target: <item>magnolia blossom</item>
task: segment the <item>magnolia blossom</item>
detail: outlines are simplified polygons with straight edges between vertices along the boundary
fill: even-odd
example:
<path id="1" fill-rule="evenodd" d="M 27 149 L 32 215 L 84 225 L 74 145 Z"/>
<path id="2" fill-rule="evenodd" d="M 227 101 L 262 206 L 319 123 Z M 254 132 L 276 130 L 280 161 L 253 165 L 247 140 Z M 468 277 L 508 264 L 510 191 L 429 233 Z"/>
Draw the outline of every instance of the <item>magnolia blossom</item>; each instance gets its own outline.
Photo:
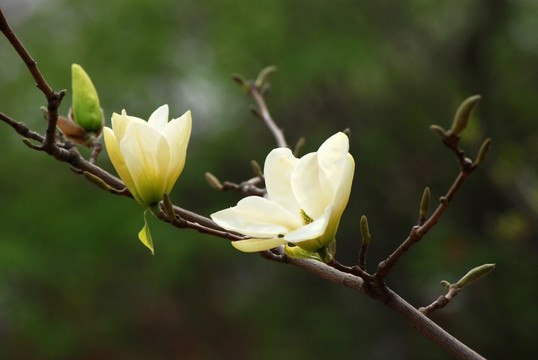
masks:
<path id="1" fill-rule="evenodd" d="M 310 153 L 298 159 L 286 148 L 278 148 L 271 151 L 265 161 L 264 174 L 267 191 L 266 197 L 250 196 L 243 199 L 234 207 L 211 214 L 212 219 L 223 228 L 241 233 L 253 237 L 250 239 L 231 242 L 238 249 L 245 252 L 254 252 L 266 250 L 288 243 L 292 243 L 307 251 L 316 251 L 328 245 L 334 240 L 341 216 L 349 199 L 354 171 L 354 159 L 349 153 L 349 142 L 347 136 L 340 132 L 327 139 L 315 153 Z"/>
<path id="2" fill-rule="evenodd" d="M 125 184 L 139 203 L 146 206 L 151 206 L 162 200 L 164 192 L 168 195 L 184 167 L 187 147 L 191 131 L 191 114 L 189 110 L 179 118 L 168 121 L 169 111 L 168 105 L 163 105 L 154 111 L 147 122 L 139 118 L 127 115 L 124 109 L 121 114 L 113 113 L 112 118 L 112 128 L 104 127 L 104 138 L 107 151 L 114 167 Z"/>
<path id="3" fill-rule="evenodd" d="M 111 161 L 119 175 L 138 203 L 153 211 L 158 202 L 163 199 L 163 194 L 169 194 L 172 188 L 184 167 L 188 143 L 191 131 L 191 114 L 188 110 L 184 115 L 168 122 L 169 110 L 168 105 L 163 105 L 153 112 L 147 122 L 141 119 L 126 114 L 124 109 L 121 115 L 114 113 L 112 117 L 112 128 L 104 127 L 104 140 Z M 145 224 L 138 236 L 142 243 L 148 247 L 153 253 L 153 244 L 145 211 L 144 216 Z"/>

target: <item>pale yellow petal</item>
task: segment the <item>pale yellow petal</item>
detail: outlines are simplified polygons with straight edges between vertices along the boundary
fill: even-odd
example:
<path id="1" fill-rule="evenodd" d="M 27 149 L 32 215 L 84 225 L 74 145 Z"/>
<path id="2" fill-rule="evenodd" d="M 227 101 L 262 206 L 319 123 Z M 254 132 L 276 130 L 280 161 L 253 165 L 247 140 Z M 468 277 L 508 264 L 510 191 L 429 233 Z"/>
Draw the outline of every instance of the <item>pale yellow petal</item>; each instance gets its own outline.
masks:
<path id="1" fill-rule="evenodd" d="M 300 209 L 292 189 L 291 182 L 291 174 L 296 165 L 298 160 L 292 153 L 290 149 L 284 148 L 279 148 L 271 151 L 265 160 L 264 171 L 265 182 L 269 199 L 278 203 L 293 213 L 299 213 Z"/>
<path id="2" fill-rule="evenodd" d="M 169 110 L 168 105 L 165 104 L 156 109 L 150 116 L 148 120 L 148 124 L 155 129 L 162 133 L 163 133 L 166 126 L 167 126 L 169 115 Z"/>
<path id="3" fill-rule="evenodd" d="M 311 153 L 304 156 L 298 161 L 296 166 L 291 175 L 291 183 L 294 195 L 301 209 L 303 209 L 309 217 L 315 219 L 321 216 L 327 207 L 332 201 L 332 190 L 323 187 L 319 180 L 320 172 L 317 153 Z"/>
<path id="4" fill-rule="evenodd" d="M 280 205 L 267 199 L 256 196 L 250 196 L 239 201 L 237 206 L 217 212 L 211 215 L 212 219 L 220 226 L 228 230 L 236 231 L 240 233 L 255 237 L 275 237 L 281 234 L 285 234 L 303 225 L 298 215 L 293 214 Z"/>
<path id="5" fill-rule="evenodd" d="M 108 155 L 113 165 L 117 172 L 120 177 L 137 201 L 137 202 L 142 203 L 135 185 L 130 173 L 128 169 L 123 156 L 120 150 L 120 147 L 113 131 L 109 127 L 104 127 L 104 140 Z"/>
<path id="6" fill-rule="evenodd" d="M 141 200 L 145 205 L 151 205 L 163 199 L 161 198 L 166 189 L 166 175 L 168 171 L 170 155 L 170 150 L 167 142 L 164 136 L 145 123 L 133 123 L 130 124 L 124 137 L 120 143 L 120 148 Z"/>
<path id="7" fill-rule="evenodd" d="M 287 242 L 280 238 L 274 239 L 249 239 L 245 240 L 233 241 L 231 243 L 235 248 L 243 252 L 256 252 L 268 250 L 285 244 Z"/>
<path id="8" fill-rule="evenodd" d="M 183 170 L 185 163 L 187 149 L 191 133 L 192 124 L 191 113 L 192 112 L 188 111 L 179 118 L 174 119 L 169 122 L 164 130 L 164 135 L 168 142 L 170 149 L 170 164 L 167 177 L 167 181 L 166 192 L 169 194 L 177 179 Z"/>

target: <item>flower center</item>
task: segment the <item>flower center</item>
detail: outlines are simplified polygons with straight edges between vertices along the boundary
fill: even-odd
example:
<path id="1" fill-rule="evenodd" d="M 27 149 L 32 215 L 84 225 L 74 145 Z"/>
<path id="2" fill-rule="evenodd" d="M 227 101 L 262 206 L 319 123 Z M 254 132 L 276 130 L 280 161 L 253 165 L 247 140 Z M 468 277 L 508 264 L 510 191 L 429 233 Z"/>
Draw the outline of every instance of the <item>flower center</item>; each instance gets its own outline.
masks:
<path id="1" fill-rule="evenodd" d="M 303 224 L 306 225 L 311 223 L 314 222 L 314 219 L 313 219 L 307 214 L 306 213 L 303 209 L 300 209 L 300 213 L 303 220 Z"/>

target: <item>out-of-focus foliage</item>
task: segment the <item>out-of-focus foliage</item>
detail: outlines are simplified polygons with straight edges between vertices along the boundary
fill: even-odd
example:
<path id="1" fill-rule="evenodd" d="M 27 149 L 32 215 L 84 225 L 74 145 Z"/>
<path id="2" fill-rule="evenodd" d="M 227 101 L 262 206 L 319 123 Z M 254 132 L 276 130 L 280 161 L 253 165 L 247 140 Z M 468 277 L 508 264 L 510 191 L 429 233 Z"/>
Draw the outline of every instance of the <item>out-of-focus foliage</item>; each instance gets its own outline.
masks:
<path id="1" fill-rule="evenodd" d="M 354 265 L 360 243 L 359 216 L 367 214 L 372 236 L 368 260 L 369 270 L 405 238 L 417 218 L 423 187 L 430 186 L 434 200 L 447 190 L 457 172 L 457 162 L 428 129 L 433 122 L 447 128 L 459 103 L 471 94 L 483 95 L 461 142 L 473 158 L 485 136 L 494 139 L 489 158 L 464 186 L 438 226 L 397 265 L 387 282 L 416 306 L 427 305 L 443 292 L 439 280 L 456 281 L 471 268 L 484 263 L 497 263 L 496 271 L 469 287 L 447 307 L 432 318 L 487 358 L 527 358 L 536 353 L 537 298 L 538 144 L 538 40 L 537 3 L 529 0 L 423 1 L 352 2 L 348 1 L 209 1 L 2 0 L 2 10 L 54 89 L 70 88 L 70 64 L 79 63 L 92 75 L 108 123 L 111 113 L 126 110 L 143 118 L 164 103 L 169 103 L 172 118 L 192 109 L 194 126 L 185 169 L 171 194 L 174 203 L 206 215 L 237 202 L 239 194 L 217 193 L 202 181 L 206 170 L 224 180 L 241 181 L 251 176 L 249 160 L 262 161 L 275 144 L 268 130 L 248 112 L 249 100 L 228 77 L 236 71 L 253 78 L 259 69 L 272 63 L 278 66 L 267 103 L 290 143 L 305 135 L 308 151 L 314 151 L 328 136 L 348 126 L 351 130 L 351 152 L 357 161 L 354 187 L 338 233 L 338 259 Z M 318 279 L 300 270 L 236 251 L 225 241 L 189 231 L 179 231 L 156 221 L 151 224 L 157 254 L 152 258 L 135 237 L 142 224 L 137 203 L 105 193 L 51 158 L 27 149 L 11 129 L 0 123 L 0 215 L 0 358 L 199 359 L 221 358 L 270 359 L 334 358 L 397 359 L 450 358 L 385 307 L 358 293 Z M 0 111 L 41 131 L 45 127 L 39 108 L 46 101 L 4 37 L 0 41 Z M 97 163 L 113 172 L 105 153 Z M 65 116 L 71 101 L 69 93 L 60 109 Z"/>

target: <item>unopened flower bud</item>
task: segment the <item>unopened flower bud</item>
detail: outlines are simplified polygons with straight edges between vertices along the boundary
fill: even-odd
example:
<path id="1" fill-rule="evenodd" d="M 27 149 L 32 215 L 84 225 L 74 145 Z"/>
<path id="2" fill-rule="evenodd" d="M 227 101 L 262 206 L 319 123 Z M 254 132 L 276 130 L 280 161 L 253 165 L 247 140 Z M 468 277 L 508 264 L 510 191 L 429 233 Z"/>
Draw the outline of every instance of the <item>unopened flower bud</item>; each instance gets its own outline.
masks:
<path id="1" fill-rule="evenodd" d="M 95 88 L 90 78 L 80 65 L 76 64 L 72 64 L 72 83 L 73 99 L 71 116 L 73 121 L 87 132 L 96 134 L 97 136 L 101 133 L 103 126 L 103 116 L 100 105 L 98 96 Z"/>

